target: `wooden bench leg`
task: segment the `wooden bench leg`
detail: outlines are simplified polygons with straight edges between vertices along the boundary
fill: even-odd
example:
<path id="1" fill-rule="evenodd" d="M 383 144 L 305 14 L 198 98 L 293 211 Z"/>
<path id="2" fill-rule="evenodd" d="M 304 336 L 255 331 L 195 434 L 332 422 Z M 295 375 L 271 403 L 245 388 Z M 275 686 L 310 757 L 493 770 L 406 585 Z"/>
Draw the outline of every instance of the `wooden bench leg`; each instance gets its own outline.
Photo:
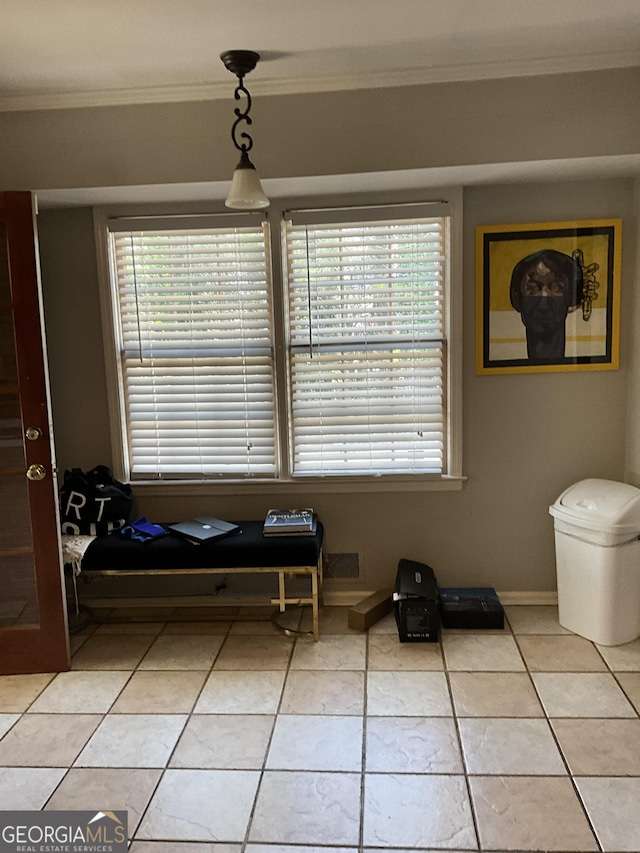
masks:
<path id="1" fill-rule="evenodd" d="M 318 594 L 319 606 L 322 607 L 324 606 L 323 592 L 323 564 L 322 551 L 320 551 L 317 567 L 318 583 Z"/>
<path id="2" fill-rule="evenodd" d="M 285 571 L 278 571 L 278 598 L 272 598 L 271 602 L 278 605 L 277 609 L 272 616 L 272 622 L 278 630 L 288 636 L 312 636 L 315 642 L 319 641 L 319 608 L 321 604 L 321 591 L 322 587 L 321 568 L 320 563 L 314 567 L 309 567 L 310 571 L 304 572 L 311 577 L 311 597 L 291 598 L 286 598 Z M 285 627 L 278 622 L 278 613 L 284 613 L 287 604 L 298 605 L 311 605 L 312 611 L 312 631 L 300 631 Z M 292 577 L 296 572 L 287 573 Z"/>
<path id="3" fill-rule="evenodd" d="M 321 568 L 319 563 L 318 569 L 312 573 L 311 577 L 312 585 L 312 621 L 313 637 L 316 642 L 319 640 L 319 576 L 321 572 Z"/>

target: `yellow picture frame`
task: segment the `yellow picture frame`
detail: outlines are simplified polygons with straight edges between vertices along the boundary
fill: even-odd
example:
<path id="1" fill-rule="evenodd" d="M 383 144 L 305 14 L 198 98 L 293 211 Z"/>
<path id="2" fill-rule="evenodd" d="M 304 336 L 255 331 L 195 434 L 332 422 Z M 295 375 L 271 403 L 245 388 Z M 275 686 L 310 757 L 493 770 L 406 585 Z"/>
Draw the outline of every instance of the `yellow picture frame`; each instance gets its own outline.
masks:
<path id="1" fill-rule="evenodd" d="M 476 374 L 560 372 L 592 370 L 614 370 L 618 368 L 622 221 L 618 219 L 591 220 L 482 226 L 476 227 Z"/>

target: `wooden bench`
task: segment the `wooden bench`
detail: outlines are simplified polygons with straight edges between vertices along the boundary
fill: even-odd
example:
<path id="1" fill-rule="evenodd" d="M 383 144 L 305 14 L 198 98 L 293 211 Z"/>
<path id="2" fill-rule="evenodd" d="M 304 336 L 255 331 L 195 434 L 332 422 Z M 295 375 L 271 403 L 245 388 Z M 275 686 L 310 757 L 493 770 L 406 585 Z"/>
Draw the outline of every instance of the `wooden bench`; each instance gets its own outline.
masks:
<path id="1" fill-rule="evenodd" d="M 312 630 L 303 634 L 319 639 L 319 607 L 322 602 L 322 552 L 323 526 L 319 522 L 314 536 L 277 536 L 265 537 L 262 532 L 263 521 L 237 521 L 241 532 L 211 542 L 196 545 L 171 534 L 149 542 L 132 541 L 118 534 L 98 537 L 92 542 L 82 558 L 80 569 L 88 574 L 103 576 L 143 576 L 260 573 L 276 573 L 278 577 L 278 598 L 271 598 L 271 603 L 278 605 L 279 612 L 284 613 L 287 605 L 310 605 L 312 609 Z M 286 593 L 286 578 L 299 575 L 310 575 L 311 590 L 309 597 L 288 597 Z M 286 633 L 298 633 L 287 629 Z"/>

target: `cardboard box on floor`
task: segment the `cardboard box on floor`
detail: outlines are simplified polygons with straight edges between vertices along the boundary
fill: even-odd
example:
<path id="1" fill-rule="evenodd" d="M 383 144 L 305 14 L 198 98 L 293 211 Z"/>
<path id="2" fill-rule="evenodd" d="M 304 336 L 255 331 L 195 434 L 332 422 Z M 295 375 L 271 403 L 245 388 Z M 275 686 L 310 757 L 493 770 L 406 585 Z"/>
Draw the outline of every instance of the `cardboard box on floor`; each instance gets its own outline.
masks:
<path id="1" fill-rule="evenodd" d="M 360 602 L 349 609 L 348 614 L 348 627 L 360 631 L 365 631 L 387 614 L 392 612 L 393 608 L 393 591 L 389 589 L 379 591 L 367 597 Z"/>

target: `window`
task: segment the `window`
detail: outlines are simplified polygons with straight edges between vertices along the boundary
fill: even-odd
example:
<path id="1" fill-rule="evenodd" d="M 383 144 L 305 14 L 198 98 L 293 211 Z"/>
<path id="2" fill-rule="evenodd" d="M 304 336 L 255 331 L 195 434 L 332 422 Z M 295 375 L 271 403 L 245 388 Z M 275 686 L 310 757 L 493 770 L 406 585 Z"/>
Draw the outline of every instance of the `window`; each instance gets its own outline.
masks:
<path id="1" fill-rule="evenodd" d="M 270 225 L 261 213 L 198 216 L 106 218 L 111 288 L 110 310 L 117 375 L 117 431 L 123 447 L 123 474 L 133 480 L 174 479 L 293 482 L 321 478 L 331 483 L 388 478 L 426 481 L 459 474 L 452 403 L 450 320 L 451 215 L 447 202 L 310 210 L 270 210 Z M 282 269 L 271 269 L 271 239 L 275 258 L 282 252 Z"/>
<path id="2" fill-rule="evenodd" d="M 294 475 L 364 475 L 442 473 L 444 460 L 443 396 L 445 376 L 444 297 L 447 274 L 447 218 L 424 216 L 425 209 L 409 210 L 402 206 L 397 210 L 302 211 L 289 214 L 286 234 L 289 292 L 289 341 L 291 388 L 291 431 Z"/>
<path id="3" fill-rule="evenodd" d="M 264 224 L 259 218 L 249 225 L 246 218 L 181 222 L 115 220 L 110 224 L 112 273 L 117 290 L 117 341 L 129 474 L 132 478 L 213 477 L 275 476 L 273 361 L 269 271 Z"/>

